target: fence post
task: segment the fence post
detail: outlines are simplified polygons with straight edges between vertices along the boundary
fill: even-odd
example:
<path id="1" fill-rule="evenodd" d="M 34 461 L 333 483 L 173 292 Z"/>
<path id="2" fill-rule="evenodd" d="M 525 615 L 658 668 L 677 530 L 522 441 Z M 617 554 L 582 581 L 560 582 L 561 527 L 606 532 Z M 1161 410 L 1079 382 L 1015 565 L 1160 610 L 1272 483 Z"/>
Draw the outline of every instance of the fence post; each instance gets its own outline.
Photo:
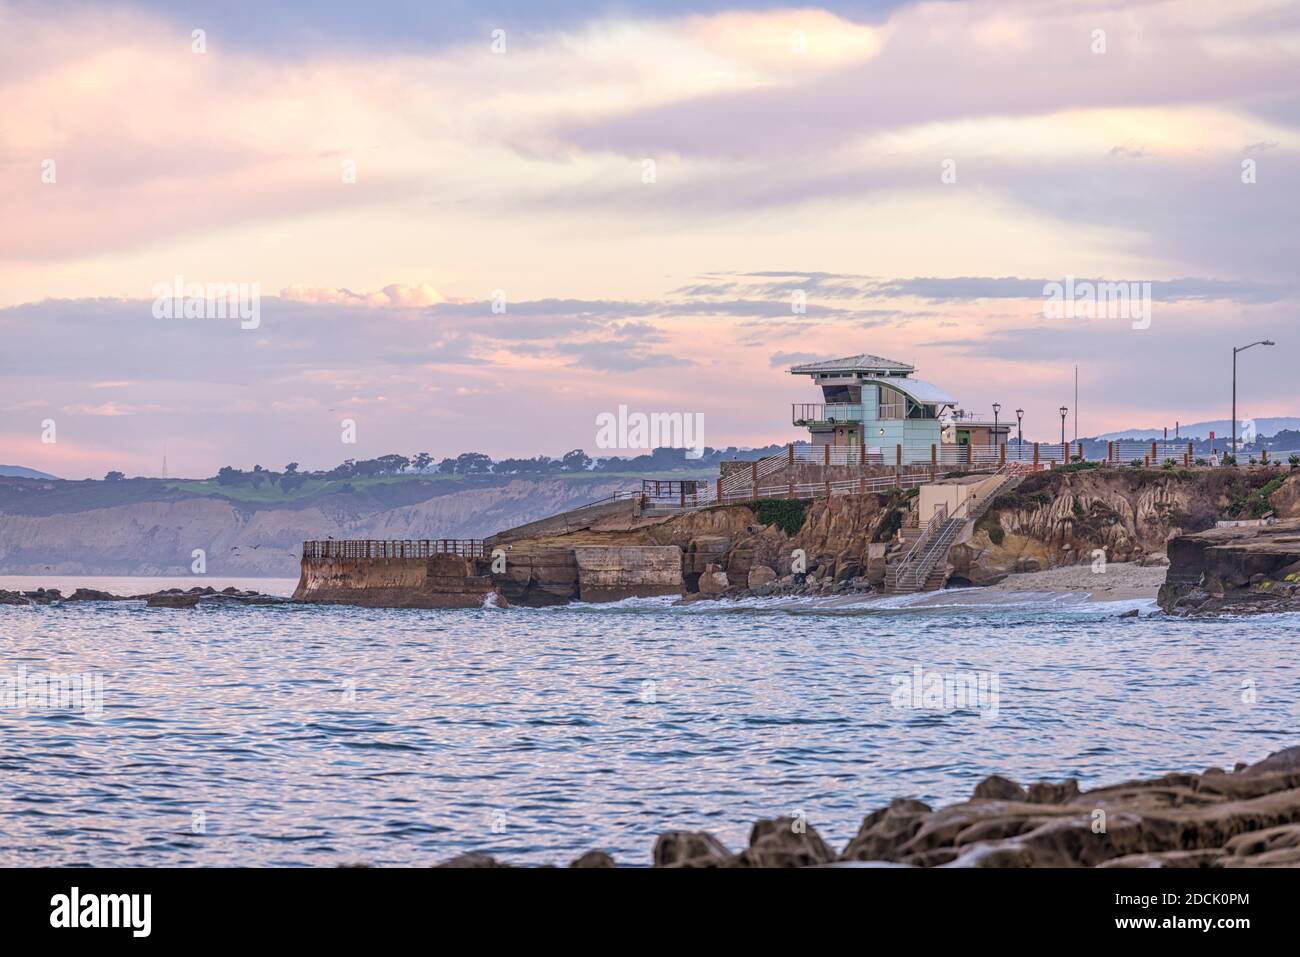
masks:
<path id="1" fill-rule="evenodd" d="M 934 481 L 937 477 L 937 470 L 938 458 L 937 445 L 932 443 L 931 448 L 931 481 Z"/>
<path id="2" fill-rule="evenodd" d="M 1112 464 L 1114 460 L 1114 454 L 1115 442 L 1112 440 L 1108 442 L 1107 457 L 1107 465 Z"/>
<path id="3" fill-rule="evenodd" d="M 865 494 L 865 476 L 860 473 L 858 481 L 858 494 L 861 495 Z"/>
<path id="4" fill-rule="evenodd" d="M 824 446 L 824 467 L 829 467 L 831 456 L 831 446 L 828 444 Z"/>
<path id="5" fill-rule="evenodd" d="M 973 446 L 969 441 L 965 447 L 965 463 L 968 468 L 972 465 L 973 459 Z"/>
<path id="6" fill-rule="evenodd" d="M 1152 440 L 1151 449 L 1151 465 L 1154 466 L 1159 464 L 1157 446 L 1157 442 Z"/>
<path id="7" fill-rule="evenodd" d="M 1035 471 L 1040 463 L 1040 444 L 1035 441 L 1033 448 L 1033 464 Z"/>
<path id="8" fill-rule="evenodd" d="M 758 462 L 754 461 L 751 465 L 751 496 L 754 500 L 758 498 Z"/>
<path id="9" fill-rule="evenodd" d="M 721 503 L 723 498 L 722 479 L 720 476 L 716 481 L 715 499 L 717 503 Z"/>
<path id="10" fill-rule="evenodd" d="M 860 436 L 859 449 L 859 463 L 860 467 L 865 467 L 866 461 L 865 432 L 865 428 Z"/>
<path id="11" fill-rule="evenodd" d="M 680 507 L 684 512 L 686 505 L 686 481 L 679 482 L 680 496 Z"/>
<path id="12" fill-rule="evenodd" d="M 999 454 L 999 467 L 1005 466 L 1006 462 L 1006 448 L 1005 444 L 998 444 Z"/>
<path id="13" fill-rule="evenodd" d="M 1261 460 L 1262 464 L 1267 465 L 1268 463 L 1268 453 L 1267 449 L 1261 450 Z"/>

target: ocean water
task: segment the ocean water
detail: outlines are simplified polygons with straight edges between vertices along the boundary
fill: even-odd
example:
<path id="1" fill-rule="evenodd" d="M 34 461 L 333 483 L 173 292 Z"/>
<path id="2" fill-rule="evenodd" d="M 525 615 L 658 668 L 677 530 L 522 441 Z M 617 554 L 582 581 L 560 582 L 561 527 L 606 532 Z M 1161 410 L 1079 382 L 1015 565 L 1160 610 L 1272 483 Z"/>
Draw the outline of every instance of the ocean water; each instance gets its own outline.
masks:
<path id="1" fill-rule="evenodd" d="M 656 834 L 667 829 L 707 829 L 738 849 L 756 818 L 801 813 L 836 848 L 850 840 L 865 814 L 902 795 L 940 804 L 964 799 L 984 776 L 997 772 L 1021 781 L 1078 777 L 1085 788 L 1141 776 L 1253 761 L 1300 740 L 1300 616 L 1186 622 L 1154 615 L 1151 602 L 1089 603 L 1064 595 L 964 592 L 887 599 L 754 601 L 677 607 L 659 600 L 551 609 L 395 610 L 294 606 L 172 610 L 121 602 L 0 610 L 0 865 L 428 865 L 474 849 L 517 863 L 566 863 L 587 849 L 605 848 L 622 864 L 647 865 Z M 934 676 L 967 679 L 960 698 L 927 698 Z M 37 692 L 44 677 L 89 675 L 62 695 Z M 1143 611 L 1137 620 L 1116 617 L 1130 607 Z"/>

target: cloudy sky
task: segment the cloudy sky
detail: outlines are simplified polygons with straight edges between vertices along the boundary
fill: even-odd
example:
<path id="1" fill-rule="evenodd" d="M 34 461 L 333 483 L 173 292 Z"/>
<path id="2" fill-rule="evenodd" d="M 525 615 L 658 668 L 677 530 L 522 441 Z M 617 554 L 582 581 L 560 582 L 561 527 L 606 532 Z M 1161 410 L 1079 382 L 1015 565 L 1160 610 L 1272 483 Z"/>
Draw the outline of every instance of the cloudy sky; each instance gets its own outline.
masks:
<path id="1" fill-rule="evenodd" d="M 1052 437 L 1080 366 L 1080 434 L 1228 417 L 1232 344 L 1277 339 L 1242 358 L 1242 416 L 1299 415 L 1300 3 L 1262 0 L 1229 3 L 1056 0 L 786 5 L 756 2 L 236 2 L 0 3 L 0 458 L 69 477 L 159 473 L 165 445 L 171 475 L 207 475 L 223 464 L 319 467 L 393 451 L 525 455 L 595 448 L 596 414 L 617 409 L 703 412 L 708 445 L 756 445 L 793 439 L 788 403 L 816 400 L 809 385 L 785 372 L 791 362 L 867 351 L 910 362 L 972 410 L 1024 407 L 1029 437 Z M 1068 276 L 1153 284 L 1149 329 L 1121 315 L 1045 316 L 1043 285 Z M 155 288 L 179 275 L 188 283 L 258 283 L 261 321 L 156 317 Z M 343 419 L 356 421 L 356 445 L 341 442 Z"/>

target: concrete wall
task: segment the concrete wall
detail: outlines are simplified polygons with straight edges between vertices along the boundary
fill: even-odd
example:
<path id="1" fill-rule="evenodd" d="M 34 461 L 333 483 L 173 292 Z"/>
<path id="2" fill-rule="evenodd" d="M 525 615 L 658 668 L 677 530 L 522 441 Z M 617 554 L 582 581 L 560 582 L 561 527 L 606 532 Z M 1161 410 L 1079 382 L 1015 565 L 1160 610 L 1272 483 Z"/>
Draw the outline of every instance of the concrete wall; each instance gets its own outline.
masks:
<path id="1" fill-rule="evenodd" d="M 299 583 L 293 596 L 296 601 L 380 607 L 439 608 L 459 608 L 480 607 L 493 589 L 485 565 L 479 561 L 451 556 L 436 556 L 428 559 L 302 559 Z"/>
<path id="2" fill-rule="evenodd" d="M 651 597 L 667 595 L 681 595 L 684 591 L 682 572 L 682 551 L 677 545 L 664 546 L 578 546 L 573 549 L 578 571 L 579 596 L 582 601 L 592 602 L 615 601 L 631 597 Z"/>

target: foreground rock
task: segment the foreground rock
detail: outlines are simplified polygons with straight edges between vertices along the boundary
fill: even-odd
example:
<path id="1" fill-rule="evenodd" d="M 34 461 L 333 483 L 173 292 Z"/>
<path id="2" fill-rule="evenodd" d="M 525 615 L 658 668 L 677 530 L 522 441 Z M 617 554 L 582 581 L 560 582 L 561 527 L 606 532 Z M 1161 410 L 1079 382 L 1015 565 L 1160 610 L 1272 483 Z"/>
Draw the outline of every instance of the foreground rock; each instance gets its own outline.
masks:
<path id="1" fill-rule="evenodd" d="M 875 863 L 881 866 L 944 867 L 1144 867 L 1176 868 L 1300 867 L 1300 747 L 1292 747 L 1230 773 L 1214 767 L 1201 774 L 1173 774 L 1081 792 L 1076 781 L 1032 783 L 1028 788 L 997 774 L 978 784 L 970 801 L 935 810 L 921 801 L 899 799 L 865 817 L 857 834 L 838 855 L 802 817 L 761 820 L 752 827 L 748 847 L 733 853 L 708 831 L 670 831 L 659 835 L 651 857 L 656 868 L 803 867 Z M 473 852 L 439 865 L 447 867 L 496 867 L 508 865 Z M 601 852 L 589 852 L 570 866 L 613 866 L 613 861 Z"/>
<path id="2" fill-rule="evenodd" d="M 1165 583 L 1160 589 L 1158 600 L 1163 611 L 1178 616 L 1236 614 L 1300 611 L 1300 520 L 1289 520 L 1267 525 L 1221 527 L 1175 538 L 1168 544 L 1170 564 Z"/>

